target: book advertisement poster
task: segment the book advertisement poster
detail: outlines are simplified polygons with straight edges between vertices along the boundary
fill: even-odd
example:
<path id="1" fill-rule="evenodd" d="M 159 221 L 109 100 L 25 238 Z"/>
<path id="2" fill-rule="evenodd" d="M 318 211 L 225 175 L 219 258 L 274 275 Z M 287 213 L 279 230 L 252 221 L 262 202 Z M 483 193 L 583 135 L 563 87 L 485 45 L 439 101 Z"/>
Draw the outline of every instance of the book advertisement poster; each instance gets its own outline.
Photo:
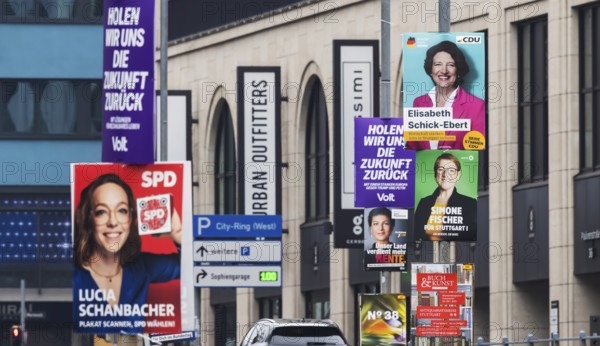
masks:
<path id="1" fill-rule="evenodd" d="M 473 264 L 452 263 L 448 264 L 444 263 L 412 263 L 411 268 L 411 313 L 410 317 L 412 341 L 414 346 L 426 346 L 447 344 L 466 346 L 473 344 L 473 316 L 474 268 Z"/>

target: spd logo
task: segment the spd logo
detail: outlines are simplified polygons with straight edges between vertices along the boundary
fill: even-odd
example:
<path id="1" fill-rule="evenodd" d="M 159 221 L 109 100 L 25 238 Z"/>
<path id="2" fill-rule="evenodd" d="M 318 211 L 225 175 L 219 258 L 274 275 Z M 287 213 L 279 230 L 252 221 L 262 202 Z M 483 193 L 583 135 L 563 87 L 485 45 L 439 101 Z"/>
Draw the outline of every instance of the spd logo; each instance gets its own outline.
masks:
<path id="1" fill-rule="evenodd" d="M 478 44 L 482 43 L 482 36 L 456 36 L 456 43 L 459 44 Z"/>

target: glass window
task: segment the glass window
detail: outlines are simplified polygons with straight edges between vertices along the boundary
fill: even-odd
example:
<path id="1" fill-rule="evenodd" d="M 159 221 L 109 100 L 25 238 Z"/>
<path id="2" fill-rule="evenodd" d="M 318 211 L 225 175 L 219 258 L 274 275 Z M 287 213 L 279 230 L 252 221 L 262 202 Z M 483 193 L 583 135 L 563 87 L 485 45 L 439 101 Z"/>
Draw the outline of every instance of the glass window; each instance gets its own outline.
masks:
<path id="1" fill-rule="evenodd" d="M 235 304 L 220 304 L 214 306 L 215 316 L 215 345 L 234 346 L 236 345 L 236 308 Z"/>
<path id="2" fill-rule="evenodd" d="M 317 80 L 314 83 L 310 94 L 307 118 L 306 157 L 307 172 L 306 179 L 306 215 L 307 221 L 326 220 L 329 216 L 329 144 L 327 114 L 325 96 L 321 82 Z"/>
<path id="3" fill-rule="evenodd" d="M 600 4 L 595 4 L 594 6 L 582 8 L 580 12 L 580 102 L 580 165 L 582 171 L 595 170 L 600 168 L 600 118 L 600 69 L 597 63 L 600 58 Z"/>
<path id="4" fill-rule="evenodd" d="M 281 296 L 277 297 L 273 297 L 263 298 L 259 299 L 259 318 L 269 318 L 276 319 L 281 318 Z"/>
<path id="5" fill-rule="evenodd" d="M 305 292 L 306 318 L 321 319 L 330 319 L 330 304 L 329 289 L 321 289 L 323 290 L 309 291 Z"/>
<path id="6" fill-rule="evenodd" d="M 215 154 L 215 214 L 236 214 L 236 168 L 235 145 L 233 127 L 230 110 L 226 103 L 223 103 L 219 116 Z"/>
<path id="7" fill-rule="evenodd" d="M 520 23 L 518 28 L 519 64 L 519 182 L 524 183 L 547 180 L 548 172 L 548 116 L 547 45 L 547 22 L 545 18 Z"/>
<path id="8" fill-rule="evenodd" d="M 75 136 L 79 137 L 84 136 L 98 137 L 101 133 L 102 121 L 102 80 L 19 80 L 5 79 L 0 81 L 0 136 L 10 137 L 16 135 L 21 137 Z"/>
<path id="9" fill-rule="evenodd" d="M 4 194 L 0 200 L 0 262 L 5 263 L 71 263 L 72 257 L 70 198 L 69 193 L 59 195 L 55 194 Z"/>
<path id="10" fill-rule="evenodd" d="M 55 23 L 59 24 L 66 23 L 81 23 L 83 24 L 102 23 L 103 7 L 103 0 L 1 0 L 0 15 L 0 23 Z"/>

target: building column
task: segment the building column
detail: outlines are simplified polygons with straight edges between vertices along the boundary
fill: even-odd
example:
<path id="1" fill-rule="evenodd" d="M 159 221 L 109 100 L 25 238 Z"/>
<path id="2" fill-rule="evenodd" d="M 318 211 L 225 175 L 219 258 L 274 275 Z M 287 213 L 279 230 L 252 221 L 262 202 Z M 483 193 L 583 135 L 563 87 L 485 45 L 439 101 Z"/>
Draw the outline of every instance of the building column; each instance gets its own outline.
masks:
<path id="1" fill-rule="evenodd" d="M 357 270 L 357 268 L 349 268 L 349 249 L 333 249 L 333 234 L 331 237 L 330 280 L 330 300 L 331 304 L 330 319 L 337 323 L 348 340 L 352 345 L 357 343 L 350 341 L 353 337 L 356 326 L 354 319 L 354 293 L 352 288 L 349 283 L 349 270 Z"/>
<path id="2" fill-rule="evenodd" d="M 215 334 L 215 319 L 214 312 L 211 305 L 210 300 L 210 288 L 201 288 L 201 296 L 200 305 L 201 309 L 200 324 L 200 340 L 202 345 L 207 346 L 214 346 Z"/>
<path id="3" fill-rule="evenodd" d="M 490 69 L 488 73 L 489 84 L 499 85 L 501 93 L 494 102 L 489 102 L 488 139 L 490 170 L 489 196 L 490 200 L 489 223 L 489 232 L 490 308 L 490 316 L 489 337 L 492 342 L 500 341 L 503 336 L 508 336 L 512 321 L 512 300 L 514 295 L 512 281 L 512 254 L 511 250 L 512 236 L 512 186 L 516 183 L 517 162 L 517 142 L 518 124 L 517 107 L 510 92 L 509 86 L 517 84 L 517 77 L 516 54 L 515 49 L 505 49 L 494 52 L 494 47 L 515 47 L 516 29 L 512 28 L 509 19 L 504 19 L 490 25 L 488 33 L 488 65 Z"/>
<path id="4" fill-rule="evenodd" d="M 252 326 L 258 319 L 258 305 L 254 297 L 254 289 L 250 288 L 236 288 L 236 317 L 237 321 L 236 328 L 236 335 L 237 345 L 241 342 L 243 338 Z"/>

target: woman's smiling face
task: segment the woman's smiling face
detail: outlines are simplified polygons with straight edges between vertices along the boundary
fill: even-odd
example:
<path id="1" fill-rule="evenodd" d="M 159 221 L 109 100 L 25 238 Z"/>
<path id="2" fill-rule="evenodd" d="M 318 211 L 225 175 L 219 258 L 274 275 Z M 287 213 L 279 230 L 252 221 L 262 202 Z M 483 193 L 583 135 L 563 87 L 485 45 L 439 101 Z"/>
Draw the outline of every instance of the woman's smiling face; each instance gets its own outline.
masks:
<path id="1" fill-rule="evenodd" d="M 460 178 L 460 172 L 456 164 L 452 160 L 446 159 L 441 159 L 438 163 L 435 173 L 436 181 L 441 190 L 450 190 L 454 188 L 457 182 Z"/>
<path id="2" fill-rule="evenodd" d="M 446 88 L 450 87 L 454 87 L 457 77 L 457 70 L 455 61 L 449 53 L 441 51 L 443 52 L 439 52 L 433 56 L 433 63 L 431 71 L 431 75 L 434 82 L 437 86 Z"/>
<path id="3" fill-rule="evenodd" d="M 98 250 L 107 254 L 113 254 L 118 252 L 124 245 L 129 235 L 131 223 L 131 209 L 128 202 L 128 198 L 126 193 L 121 187 L 114 183 L 107 183 L 98 187 L 93 194 L 93 205 L 92 214 L 95 225 L 95 231 L 94 236 Z"/>

